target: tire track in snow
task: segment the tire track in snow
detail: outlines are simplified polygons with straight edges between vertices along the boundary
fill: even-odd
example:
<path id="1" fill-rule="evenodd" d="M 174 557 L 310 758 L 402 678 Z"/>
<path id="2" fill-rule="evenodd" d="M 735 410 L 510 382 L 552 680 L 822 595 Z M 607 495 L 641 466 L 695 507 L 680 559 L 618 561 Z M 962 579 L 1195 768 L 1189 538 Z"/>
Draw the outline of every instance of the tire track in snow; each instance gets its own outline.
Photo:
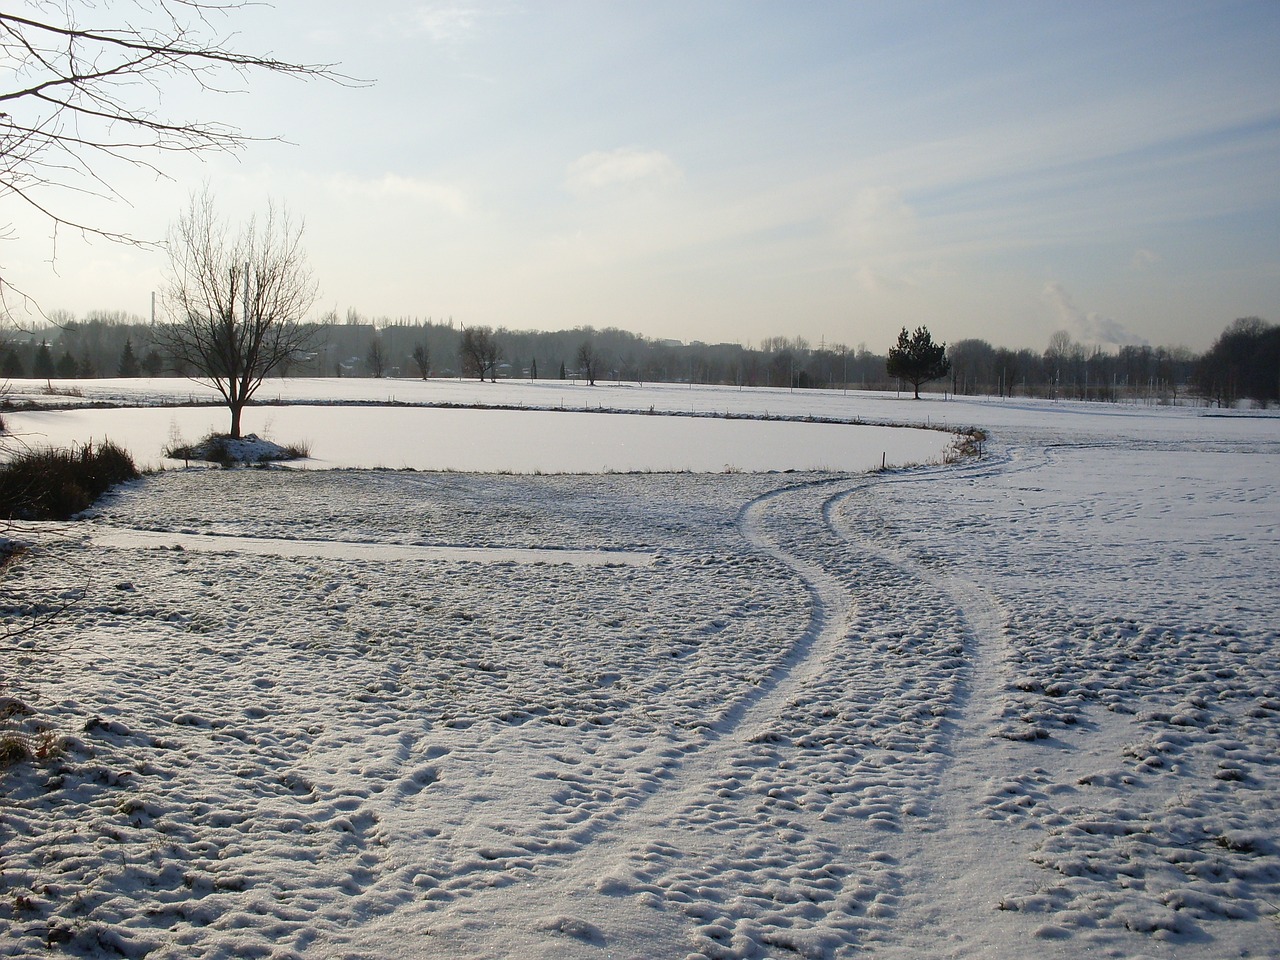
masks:
<path id="1" fill-rule="evenodd" d="M 680 917 L 678 911 L 649 910 L 637 921 L 633 894 L 645 889 L 644 897 L 681 895 L 701 870 L 688 867 L 690 857 L 733 867 L 744 854 L 736 845 L 755 842 L 776 818 L 751 813 L 753 793 L 776 761 L 775 732 L 787 729 L 786 715 L 804 712 L 809 700 L 835 695 L 830 681 L 859 654 L 848 649 L 855 591 L 878 609 L 897 606 L 879 595 L 920 579 L 914 567 L 907 568 L 838 526 L 838 504 L 866 487 L 899 480 L 899 475 L 825 479 L 780 487 L 748 502 L 738 512 L 738 529 L 749 548 L 796 573 L 810 594 L 810 622 L 764 681 L 725 712 L 699 743 L 659 753 L 656 766 L 573 827 L 556 833 L 554 848 L 541 848 L 533 875 L 522 881 L 522 897 L 515 902 L 489 886 L 502 887 L 500 863 L 478 869 L 469 844 L 484 834 L 471 835 L 460 847 L 451 841 L 447 858 L 471 876 L 450 884 L 450 898 L 434 914 L 433 933 L 475 956 L 477 928 L 499 931 L 527 930 L 531 917 L 548 921 L 562 949 L 574 939 L 598 946 L 605 922 L 613 929 L 667 923 L 666 942 L 684 942 L 694 932 L 715 937 L 716 922 Z M 829 818 L 850 809 L 846 800 L 833 805 L 824 827 L 801 815 L 794 823 L 802 832 L 757 869 L 754 887 L 789 886 L 810 877 L 819 884 L 837 883 L 822 909 L 828 918 L 805 944 L 806 929 L 757 932 L 756 943 L 785 947 L 794 932 L 796 949 L 825 951 L 833 944 L 876 938 L 874 916 L 891 916 L 903 887 L 911 883 L 893 863 L 870 862 L 865 827 L 901 802 L 885 795 L 918 795 L 921 787 L 885 784 L 859 800 L 847 829 Z M 818 539 L 817 555 L 837 559 L 840 545 L 855 545 L 902 575 L 880 586 L 863 581 L 842 562 L 837 569 L 846 580 L 804 555 Z M 984 461 L 900 476 L 903 480 L 977 478 L 1004 471 L 1007 463 Z M 676 855 L 686 864 L 657 884 L 644 882 L 645 862 L 661 861 Z M 867 899 L 876 887 L 887 896 L 880 913 L 870 912 Z M 845 749 L 830 761 L 859 765 L 858 753 Z M 790 517 L 783 514 L 798 499 L 819 501 Z M 858 767 L 861 782 L 876 781 L 875 761 L 870 772 Z M 786 793 L 794 776 L 782 773 L 777 785 Z M 861 918 L 844 916 L 849 906 L 865 912 Z M 703 814 L 712 807 L 725 809 L 708 820 Z M 719 801 L 723 795 L 743 796 L 747 799 Z M 895 861 L 909 863 L 910 850 Z M 974 605 L 970 624 L 979 619 Z"/>
<path id="2" fill-rule="evenodd" d="M 699 816 L 727 792 L 741 795 L 744 775 L 756 786 L 755 767 L 767 775 L 776 731 L 785 729 L 784 715 L 802 711 L 808 699 L 830 695 L 829 681 L 848 660 L 855 585 L 802 555 L 817 537 L 827 540 L 826 546 L 853 545 L 898 570 L 908 582 L 920 580 L 919 572 L 838 527 L 839 504 L 863 488 L 898 479 L 897 475 L 866 478 L 840 477 L 785 486 L 753 499 L 739 510 L 737 526 L 749 548 L 796 573 L 810 594 L 810 622 L 763 682 L 729 708 L 698 742 L 649 754 L 650 767 L 629 778 L 630 784 L 567 829 L 557 830 L 551 843 L 537 836 L 526 841 L 492 834 L 483 824 L 461 825 L 439 866 L 449 874 L 448 898 L 431 909 L 433 935 L 473 955 L 501 955 L 501 951 L 477 954 L 477 931 L 528 931 L 530 921 L 543 922 L 561 950 L 575 939 L 598 947 L 605 922 L 613 929 L 662 922 L 668 942 L 686 942 L 692 931 L 676 911 L 646 910 L 638 921 L 633 897 L 617 895 L 660 888 L 643 880 L 643 863 L 688 850 L 684 857 L 731 864 L 744 853 L 733 848 L 768 826 L 746 801 L 706 829 L 696 826 Z M 802 830 L 806 838 L 785 857 L 789 864 L 761 867 L 756 886 L 792 883 L 810 871 L 819 883 L 837 880 L 837 889 L 824 906 L 837 932 L 827 929 L 811 942 L 850 942 L 876 920 L 848 921 L 840 913 L 856 894 L 839 894 L 849 863 L 865 859 L 869 849 L 828 818 L 828 827 Z M 850 887 L 867 897 L 866 877 L 878 875 L 893 905 L 896 891 L 912 882 L 894 867 L 863 862 Z M 983 462 L 929 471 L 927 479 L 990 476 L 1004 465 Z M 984 615 L 975 599 L 966 611 L 972 637 L 987 634 L 1000 615 L 993 607 L 985 612 L 985 627 L 972 628 Z M 520 865 L 521 898 L 504 893 L 503 860 Z M 884 803 L 873 796 L 856 815 L 855 835 Z M 797 498 L 819 500 L 795 516 L 782 515 Z M 688 888 L 685 866 L 669 882 L 674 892 Z M 897 577 L 894 588 L 883 584 L 866 595 L 879 608 L 878 590 L 901 588 Z M 889 792 L 917 794 L 920 788 L 897 785 Z M 758 943 L 785 946 L 786 940 L 760 939 Z M 946 589 L 951 606 L 967 609 Z M 896 859 L 909 865 L 911 850 Z M 699 936 L 709 924 L 696 921 Z"/>
<path id="3" fill-rule="evenodd" d="M 514 904 L 492 875 L 477 874 L 468 843 L 484 836 L 463 824 L 461 830 L 470 840 L 460 846 L 461 836 L 449 843 L 446 858 L 476 882 L 452 887 L 432 928 L 439 944 L 453 936 L 457 947 L 476 956 L 475 925 L 511 931 L 526 926 L 540 915 L 557 933 L 594 943 L 597 927 L 579 919 L 583 900 L 609 895 L 609 883 L 624 883 L 631 864 L 658 841 L 689 839 L 689 828 L 670 825 L 674 816 L 703 807 L 720 783 L 734 776 L 733 762 L 745 758 L 754 743 L 769 742 L 773 722 L 802 697 L 805 688 L 826 671 L 830 659 L 847 637 L 851 610 L 849 591 L 833 574 L 787 550 L 770 530 L 770 514 L 796 496 L 812 495 L 839 483 L 838 497 L 850 482 L 861 485 L 867 481 L 843 477 L 786 486 L 759 496 L 742 507 L 736 524 L 749 548 L 794 571 L 804 583 L 810 598 L 809 623 L 767 677 L 705 730 L 704 737 L 694 745 L 659 752 L 659 767 L 649 772 L 641 794 L 625 794 L 546 844 L 545 838 L 532 838 L 515 859 L 527 862 L 537 848 L 536 881 L 525 881 L 523 894 Z M 826 510 L 819 507 L 812 518 L 824 526 L 830 525 Z M 610 921 L 616 920 L 617 898 L 608 898 Z M 712 833 L 710 843 L 732 843 L 731 837 Z M 683 924 L 678 916 L 667 916 L 665 922 Z M 653 911 L 646 911 L 646 923 L 654 923 Z M 716 854 L 733 853 L 717 847 Z"/>
<path id="4" fill-rule="evenodd" d="M 705 742 L 663 771 L 666 778 L 678 776 L 684 785 L 673 791 L 655 791 L 642 798 L 628 814 L 628 819 L 639 817 L 650 803 L 662 796 L 666 809 L 660 816 L 665 817 L 670 809 L 702 792 L 714 771 L 745 745 L 768 734 L 768 722 L 816 676 L 821 674 L 832 651 L 845 638 L 850 610 L 849 599 L 839 581 L 821 568 L 785 551 L 766 534 L 764 515 L 770 505 L 786 496 L 841 482 L 834 479 L 779 488 L 750 501 L 739 513 L 738 525 L 749 546 L 793 570 L 804 582 L 810 597 L 811 610 L 808 626 L 768 677 L 729 709 L 717 724 L 708 728 Z"/>
<path id="5" fill-rule="evenodd" d="M 1026 951 L 1031 933 L 1020 916 L 999 912 L 999 904 L 1015 885 L 1029 889 L 1034 885 L 1033 868 L 1026 854 L 1027 837 L 1009 836 L 1007 846 L 990 842 L 990 823 L 982 816 L 996 784 L 1018 769 L 1011 742 L 992 735 L 1001 718 L 1011 652 L 1003 609 L 986 587 L 955 572 L 943 572 L 917 560 L 905 550 L 874 542 L 854 529 L 843 509 L 856 488 L 827 501 L 832 528 L 858 549 L 881 557 L 912 579 L 943 594 L 964 619 L 967 675 L 953 703 L 945 759 L 934 784 L 921 784 L 928 791 L 931 813 L 925 830 L 908 832 L 897 846 L 905 872 L 903 909 L 912 919 L 896 927 L 911 955 L 945 955 L 951 957 L 1017 956 Z M 1035 468 L 1048 459 L 1044 452 L 1024 463 L 979 464 L 950 474 L 910 475 L 886 478 L 885 483 L 929 483 L 941 479 L 985 479 Z"/>

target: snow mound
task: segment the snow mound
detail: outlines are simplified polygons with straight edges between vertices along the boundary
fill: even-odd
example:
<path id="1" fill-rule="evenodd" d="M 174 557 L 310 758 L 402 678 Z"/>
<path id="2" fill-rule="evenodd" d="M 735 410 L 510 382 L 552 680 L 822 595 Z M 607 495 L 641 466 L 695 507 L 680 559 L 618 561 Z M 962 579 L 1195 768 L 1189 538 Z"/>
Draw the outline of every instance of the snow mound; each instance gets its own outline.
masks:
<path id="1" fill-rule="evenodd" d="M 260 463 L 304 458 L 306 453 L 294 447 L 284 447 L 272 441 L 263 439 L 254 434 L 249 434 L 239 438 L 222 435 L 210 436 L 196 444 L 175 449 L 170 452 L 174 459 L 196 460 L 227 464 L 236 463 Z"/>

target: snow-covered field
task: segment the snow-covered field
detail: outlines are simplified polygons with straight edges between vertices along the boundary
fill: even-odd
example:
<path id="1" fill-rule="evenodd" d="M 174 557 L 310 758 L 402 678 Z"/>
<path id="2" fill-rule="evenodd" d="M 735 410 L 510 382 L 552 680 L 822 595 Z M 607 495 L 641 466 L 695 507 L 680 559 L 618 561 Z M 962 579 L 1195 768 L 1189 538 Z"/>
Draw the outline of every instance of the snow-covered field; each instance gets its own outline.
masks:
<path id="1" fill-rule="evenodd" d="M 149 476 L 104 501 L 93 520 L 29 531 L 42 545 L 11 568 L 3 586 L 12 624 L 33 610 L 58 614 L 3 646 L 5 693 L 27 707 L 8 726 L 62 737 L 62 753 L 0 772 L 0 953 L 17 956 L 280 957 L 1268 957 L 1280 946 L 1280 418 L 1170 409 L 666 387 L 580 389 L 563 403 L 537 385 L 341 382 L 346 401 L 471 402 L 582 410 L 584 394 L 604 407 L 985 426 L 993 431 L 985 459 L 888 472 L 535 474 L 383 471 L 177 470 Z M 281 400 L 322 400 L 326 380 L 279 386 Z M 161 403 L 157 386 L 106 382 L 100 387 Z"/>

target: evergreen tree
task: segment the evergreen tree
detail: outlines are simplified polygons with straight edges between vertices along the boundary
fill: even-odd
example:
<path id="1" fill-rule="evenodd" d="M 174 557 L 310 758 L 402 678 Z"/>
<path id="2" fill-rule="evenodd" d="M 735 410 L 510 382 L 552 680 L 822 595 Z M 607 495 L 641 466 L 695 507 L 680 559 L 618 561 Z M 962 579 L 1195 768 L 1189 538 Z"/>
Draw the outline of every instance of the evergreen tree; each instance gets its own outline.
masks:
<path id="1" fill-rule="evenodd" d="M 152 347 L 145 355 L 142 361 L 142 368 L 144 373 L 149 377 L 158 377 L 162 375 L 164 366 L 164 361 L 162 356 L 156 348 Z"/>
<path id="2" fill-rule="evenodd" d="M 137 378 L 140 374 L 140 365 L 133 349 L 130 338 L 126 340 L 117 368 L 117 376 L 123 378 Z"/>
<path id="3" fill-rule="evenodd" d="M 25 372 L 21 358 L 15 350 L 7 348 L 4 352 L 3 359 L 0 363 L 0 371 L 6 379 L 19 379 L 25 377 Z"/>
<path id="4" fill-rule="evenodd" d="M 530 378 L 532 380 L 536 380 L 538 377 L 536 357 L 531 359 Z"/>
<path id="5" fill-rule="evenodd" d="M 78 372 L 78 365 L 74 358 L 69 351 L 64 351 L 63 355 L 58 361 L 56 367 L 57 376 L 62 379 L 71 379 L 76 377 Z"/>
<path id="6" fill-rule="evenodd" d="M 566 369 L 563 360 L 560 365 L 559 374 L 559 379 L 563 380 L 567 379 L 566 374 Z"/>
<path id="7" fill-rule="evenodd" d="M 37 351 L 33 367 L 33 375 L 37 378 L 50 379 L 56 375 L 56 366 L 47 342 L 43 338 Z"/>
<path id="8" fill-rule="evenodd" d="M 901 331 L 896 345 L 889 350 L 886 365 L 888 375 L 911 383 L 914 388 L 915 399 L 919 399 L 919 387 L 923 383 L 941 378 L 950 371 L 950 361 L 946 358 L 946 344 L 934 344 L 928 329 L 922 326 L 917 328 L 914 334 L 909 334 L 905 326 Z"/>

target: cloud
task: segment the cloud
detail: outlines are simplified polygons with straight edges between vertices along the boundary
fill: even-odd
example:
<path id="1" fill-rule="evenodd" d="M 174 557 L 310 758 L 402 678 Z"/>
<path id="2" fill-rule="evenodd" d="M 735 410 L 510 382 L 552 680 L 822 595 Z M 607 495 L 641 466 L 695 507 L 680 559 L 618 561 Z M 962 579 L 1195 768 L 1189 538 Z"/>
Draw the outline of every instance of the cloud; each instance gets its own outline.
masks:
<path id="1" fill-rule="evenodd" d="M 477 6 L 467 3 L 443 2 L 419 6 L 408 16 L 411 29 L 429 38 L 432 42 L 440 44 L 455 44 L 467 39 L 473 32 L 481 15 Z"/>
<path id="2" fill-rule="evenodd" d="M 853 261 L 855 282 L 867 293 L 878 295 L 917 287 L 927 259 L 921 249 L 919 223 L 915 212 L 897 189 L 885 185 L 861 188 L 851 201 L 834 217 L 834 226 L 840 246 Z"/>
<path id="3" fill-rule="evenodd" d="M 1058 315 L 1061 325 L 1081 341 L 1087 344 L 1112 345 L 1122 346 L 1127 345 L 1142 346 L 1149 345 L 1149 341 L 1130 332 L 1118 321 L 1091 311 L 1087 313 L 1076 307 L 1072 298 L 1059 281 L 1048 281 L 1043 290 L 1043 295 Z"/>
<path id="4" fill-rule="evenodd" d="M 1134 253 L 1130 263 L 1131 270 L 1144 270 L 1149 268 L 1160 262 L 1162 258 L 1158 254 L 1151 250 L 1146 248 L 1138 248 Z"/>
<path id="5" fill-rule="evenodd" d="M 886 246 L 898 247 L 916 235 L 917 225 L 915 212 L 905 201 L 899 191 L 893 188 L 881 186 L 861 189 L 847 212 L 846 228 L 857 243 L 870 251 L 883 251 Z"/>
<path id="6" fill-rule="evenodd" d="M 594 151 L 575 160 L 567 167 L 566 184 L 572 192 L 579 193 L 619 186 L 652 185 L 662 186 L 678 182 L 684 177 L 677 164 L 668 156 L 660 151 L 629 147 L 606 151 Z"/>
<path id="7" fill-rule="evenodd" d="M 458 217 L 465 216 L 469 211 L 469 202 L 461 189 L 453 185 L 405 177 L 390 172 L 373 179 L 362 179 L 345 175 L 330 177 L 327 183 L 329 190 L 340 195 L 359 198 L 372 201 L 406 201 L 433 206 Z"/>

